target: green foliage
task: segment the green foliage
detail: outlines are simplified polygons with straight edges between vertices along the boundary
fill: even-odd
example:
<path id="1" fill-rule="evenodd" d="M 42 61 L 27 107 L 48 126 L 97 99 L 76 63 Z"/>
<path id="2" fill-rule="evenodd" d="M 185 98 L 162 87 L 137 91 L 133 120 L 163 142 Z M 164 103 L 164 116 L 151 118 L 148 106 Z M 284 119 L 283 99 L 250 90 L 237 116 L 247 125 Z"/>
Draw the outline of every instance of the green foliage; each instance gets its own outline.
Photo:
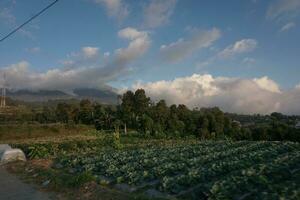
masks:
<path id="1" fill-rule="evenodd" d="M 27 123 L 25 124 L 10 124 L 0 125 L 0 140 L 3 142 L 9 143 L 13 142 L 14 144 L 17 140 L 20 142 L 25 142 L 29 139 L 30 140 L 35 140 L 33 139 L 39 140 L 45 138 L 50 138 L 52 137 L 57 138 L 71 136 L 77 136 L 88 130 L 91 130 L 92 128 L 88 126 L 82 125 L 75 125 L 70 123 L 68 124 L 37 124 L 33 123 L 31 124 Z"/>
<path id="2" fill-rule="evenodd" d="M 120 141 L 120 136 L 119 132 L 115 132 L 114 134 L 113 132 L 112 143 L 112 147 L 114 147 L 116 149 L 121 149 L 122 147 L 122 145 Z"/>
<path id="3" fill-rule="evenodd" d="M 300 116 L 287 116 L 280 113 L 273 113 L 270 115 L 243 115 L 224 113 L 217 107 L 196 109 L 191 110 L 184 105 L 174 105 L 168 106 L 165 100 L 160 100 L 157 102 L 152 102 L 150 98 L 146 96 L 146 92 L 142 89 L 139 89 L 134 92 L 130 91 L 125 92 L 122 96 L 120 105 L 116 106 L 112 105 L 104 105 L 85 99 L 78 102 L 69 103 L 58 101 L 53 105 L 49 103 L 38 107 L 23 108 L 10 115 L 0 115 L 0 121 L 4 123 L 8 121 L 21 123 L 25 122 L 35 124 L 45 124 L 45 130 L 58 134 L 60 130 L 53 127 L 48 127 L 48 123 L 61 123 L 66 125 L 66 129 L 72 129 L 79 124 L 94 125 L 95 129 L 101 131 L 119 132 L 127 134 L 127 130 L 134 130 L 139 132 L 140 136 L 147 138 L 178 138 L 193 135 L 202 140 L 212 139 L 217 140 L 227 138 L 234 140 L 259 140 L 282 141 L 300 141 L 300 129 L 295 128 L 295 124 L 300 120 Z M 34 137 L 35 130 L 29 125 L 26 131 L 28 137 Z M 0 138 L 6 137 L 5 136 L 0 127 Z"/>
<path id="4" fill-rule="evenodd" d="M 72 187 L 77 187 L 83 185 L 85 183 L 90 182 L 95 180 L 95 178 L 92 174 L 92 173 L 88 171 L 84 171 L 86 172 L 83 172 L 77 175 L 71 177 L 70 180 L 69 182 L 68 180 L 68 185 Z"/>
<path id="5" fill-rule="evenodd" d="M 60 103 L 57 105 L 56 112 L 55 110 L 57 119 L 59 122 L 68 123 L 70 119 L 70 114 L 69 114 L 71 109 L 70 105 L 66 103 Z"/>
<path id="6" fill-rule="evenodd" d="M 78 116 L 79 121 L 84 124 L 92 124 L 93 122 L 93 107 L 92 103 L 88 100 L 83 100 L 80 102 L 80 106 Z"/>
<path id="7" fill-rule="evenodd" d="M 170 146 L 166 148 L 158 145 L 147 148 L 100 151 L 92 155 L 82 154 L 70 155 L 56 161 L 66 168 L 75 169 L 79 174 L 87 170 L 100 177 L 105 180 L 111 180 L 112 184 L 123 183 L 138 187 L 154 188 L 165 194 L 173 195 L 180 198 L 193 199 L 243 199 L 246 195 L 251 199 L 295 199 L 299 193 L 299 181 L 300 146 L 298 143 L 270 142 L 253 142 L 207 141 L 196 144 Z"/>
<path id="8" fill-rule="evenodd" d="M 93 176 L 91 172 L 87 171 L 79 172 L 81 173 L 71 174 L 65 171 L 59 171 L 51 169 L 49 170 L 44 170 L 40 171 L 39 176 L 40 179 L 49 180 L 50 187 L 51 187 L 57 190 L 60 190 L 64 188 L 77 188 L 88 182 L 95 181 L 95 177 Z"/>
<path id="9" fill-rule="evenodd" d="M 51 152 L 50 152 L 51 150 L 44 146 L 39 146 L 35 145 L 37 146 L 32 146 L 28 147 L 28 148 L 27 152 L 26 152 L 30 160 L 31 159 L 37 159 L 46 158 L 50 156 Z"/>
<path id="10" fill-rule="evenodd" d="M 139 89 L 135 91 L 134 96 L 134 108 L 133 106 L 136 115 L 139 117 L 143 115 L 147 110 L 149 106 L 150 102 L 150 98 L 146 96 L 145 91 L 143 89 Z"/>
<path id="11" fill-rule="evenodd" d="M 120 143 L 120 139 L 119 137 L 115 137 L 114 134 L 106 134 L 104 135 L 100 135 L 98 139 L 86 140 L 82 140 L 70 141 L 58 143 L 49 142 L 45 143 L 29 144 L 14 144 L 12 145 L 13 147 L 22 149 L 27 157 L 30 159 L 45 158 L 51 158 L 63 155 L 66 153 L 71 153 L 88 152 L 101 149 L 108 147 L 121 148 L 122 146 Z"/>

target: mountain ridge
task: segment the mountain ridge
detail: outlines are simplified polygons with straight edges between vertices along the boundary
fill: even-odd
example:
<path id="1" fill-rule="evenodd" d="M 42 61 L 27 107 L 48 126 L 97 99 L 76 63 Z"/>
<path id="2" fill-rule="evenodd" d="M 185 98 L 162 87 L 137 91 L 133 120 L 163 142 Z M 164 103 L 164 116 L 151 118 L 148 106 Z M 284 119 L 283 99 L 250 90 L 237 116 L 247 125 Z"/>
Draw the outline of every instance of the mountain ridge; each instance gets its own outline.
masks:
<path id="1" fill-rule="evenodd" d="M 51 100 L 55 100 L 84 99 L 89 99 L 93 101 L 99 102 L 107 104 L 117 104 L 118 100 L 118 94 L 114 88 L 105 88 L 101 89 L 93 88 L 76 88 L 72 90 L 74 91 L 69 92 L 65 92 L 60 90 L 47 90 L 43 89 L 43 90 L 20 89 L 8 89 L 6 93 L 7 97 L 8 97 L 15 100 L 19 100 L 27 102 L 43 102 Z"/>

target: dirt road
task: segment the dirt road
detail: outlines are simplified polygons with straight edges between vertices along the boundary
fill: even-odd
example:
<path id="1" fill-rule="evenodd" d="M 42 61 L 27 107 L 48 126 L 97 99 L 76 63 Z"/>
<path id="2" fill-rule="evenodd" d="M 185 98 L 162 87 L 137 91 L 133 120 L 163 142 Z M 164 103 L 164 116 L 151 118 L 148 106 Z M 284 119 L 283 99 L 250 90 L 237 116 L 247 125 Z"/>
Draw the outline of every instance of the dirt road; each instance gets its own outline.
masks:
<path id="1" fill-rule="evenodd" d="M 50 195 L 46 193 L 42 193 L 32 186 L 24 183 L 15 176 L 11 174 L 8 173 L 4 168 L 0 166 L 0 200 L 52 200 L 51 195 Z"/>

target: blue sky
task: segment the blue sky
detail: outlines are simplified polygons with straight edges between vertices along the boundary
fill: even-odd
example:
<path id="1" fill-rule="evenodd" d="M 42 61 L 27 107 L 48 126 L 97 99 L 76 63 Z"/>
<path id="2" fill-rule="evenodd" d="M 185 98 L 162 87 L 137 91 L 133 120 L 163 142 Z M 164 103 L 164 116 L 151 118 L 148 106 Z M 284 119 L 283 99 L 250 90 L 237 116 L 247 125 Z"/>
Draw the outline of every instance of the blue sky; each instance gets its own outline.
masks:
<path id="1" fill-rule="evenodd" d="M 300 82 L 300 68 L 299 64 L 300 40 L 300 0 L 229 0 L 225 1 L 215 0 L 206 1 L 192 0 L 147 0 L 143 1 L 129 0 L 60 0 L 57 4 L 37 19 L 33 21 L 20 31 L 0 44 L 0 67 L 5 70 L 7 74 L 13 76 L 10 84 L 16 87 L 27 86 L 32 88 L 39 86 L 54 88 L 64 87 L 69 88 L 75 81 L 83 86 L 96 87 L 107 84 L 118 88 L 129 87 L 141 83 L 157 82 L 162 80 L 171 81 L 181 77 L 190 77 L 194 74 L 204 75 L 208 74 L 215 78 L 221 77 L 235 79 L 252 80 L 265 77 L 281 90 L 293 90 Z M 4 35 L 47 5 L 53 1 L 47 0 L 1 0 L 0 5 L 0 37 Z"/>

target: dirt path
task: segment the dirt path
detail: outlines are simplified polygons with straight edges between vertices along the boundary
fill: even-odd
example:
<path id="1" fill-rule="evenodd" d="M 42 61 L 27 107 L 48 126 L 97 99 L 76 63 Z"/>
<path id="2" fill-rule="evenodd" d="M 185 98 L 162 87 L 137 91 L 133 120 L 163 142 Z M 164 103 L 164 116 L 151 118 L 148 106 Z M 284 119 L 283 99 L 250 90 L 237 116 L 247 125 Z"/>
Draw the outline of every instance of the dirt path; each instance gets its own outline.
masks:
<path id="1" fill-rule="evenodd" d="M 49 200 L 53 199 L 49 194 L 43 193 L 39 191 L 32 186 L 24 183 L 17 178 L 17 177 L 13 175 L 8 173 L 4 168 L 0 166 L 0 200 Z"/>

